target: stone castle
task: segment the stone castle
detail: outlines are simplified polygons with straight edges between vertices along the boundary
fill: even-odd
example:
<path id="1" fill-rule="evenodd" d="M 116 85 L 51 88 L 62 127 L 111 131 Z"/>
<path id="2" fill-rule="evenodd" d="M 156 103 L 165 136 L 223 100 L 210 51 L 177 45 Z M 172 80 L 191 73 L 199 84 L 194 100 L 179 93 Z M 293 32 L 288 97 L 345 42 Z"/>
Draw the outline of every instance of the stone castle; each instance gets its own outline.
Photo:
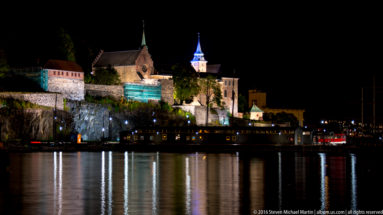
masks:
<path id="1" fill-rule="evenodd" d="M 161 100 L 172 105 L 174 104 L 172 75 L 156 74 L 153 61 L 146 45 L 145 33 L 143 30 L 141 48 L 137 50 L 131 50 L 108 52 L 101 50 L 92 63 L 92 72 L 99 68 L 104 68 L 110 65 L 118 72 L 121 81 L 121 85 L 106 85 L 84 84 L 84 72 L 80 66 L 74 62 L 59 60 L 50 60 L 41 68 L 17 71 L 14 73 L 19 73 L 30 78 L 39 84 L 42 89 L 47 92 L 58 93 L 65 99 L 69 100 L 80 101 L 84 100 L 86 94 L 97 96 L 111 96 L 118 99 L 124 97 L 128 100 L 144 102 L 148 102 L 152 101 L 157 102 Z M 220 120 L 221 124 L 227 124 L 228 120 L 227 117 L 228 113 L 238 116 L 238 78 L 229 75 L 223 75 L 220 69 L 220 65 L 208 65 L 201 48 L 199 33 L 198 38 L 197 48 L 193 58 L 191 64 L 201 78 L 208 74 L 214 76 L 221 89 L 222 95 L 222 101 L 225 111 L 221 113 Z M 194 98 L 194 102 L 182 108 L 197 115 L 196 108 L 206 106 L 206 98 L 201 94 Z M 55 101 L 55 108 L 57 105 L 57 94 L 52 94 L 49 99 Z"/>

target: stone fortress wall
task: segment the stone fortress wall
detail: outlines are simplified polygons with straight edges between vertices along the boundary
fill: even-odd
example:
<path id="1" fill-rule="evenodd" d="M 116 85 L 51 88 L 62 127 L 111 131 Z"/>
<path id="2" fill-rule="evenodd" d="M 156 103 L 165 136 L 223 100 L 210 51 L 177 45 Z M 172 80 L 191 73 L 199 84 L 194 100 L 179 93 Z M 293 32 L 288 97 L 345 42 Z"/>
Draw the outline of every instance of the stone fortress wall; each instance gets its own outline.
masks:
<path id="1" fill-rule="evenodd" d="M 97 97 L 105 97 L 109 96 L 115 98 L 115 99 L 119 99 L 124 96 L 124 90 L 122 85 L 107 85 L 85 84 L 85 88 L 86 94 Z"/>
<path id="2" fill-rule="evenodd" d="M 48 82 L 48 91 L 51 92 L 57 92 L 61 93 L 64 97 L 65 98 L 72 100 L 79 100 L 77 101 L 84 100 L 85 95 L 84 82 L 83 80 L 74 79 L 70 79 L 57 77 L 49 77 Z"/>
<path id="3" fill-rule="evenodd" d="M 0 98 L 14 98 L 12 99 L 27 101 L 38 105 L 50 107 L 54 108 L 56 106 L 57 109 L 62 110 L 64 109 L 64 100 L 63 102 L 64 97 L 62 94 L 56 93 L 28 93 L 8 92 L 1 92 L 0 94 Z"/>

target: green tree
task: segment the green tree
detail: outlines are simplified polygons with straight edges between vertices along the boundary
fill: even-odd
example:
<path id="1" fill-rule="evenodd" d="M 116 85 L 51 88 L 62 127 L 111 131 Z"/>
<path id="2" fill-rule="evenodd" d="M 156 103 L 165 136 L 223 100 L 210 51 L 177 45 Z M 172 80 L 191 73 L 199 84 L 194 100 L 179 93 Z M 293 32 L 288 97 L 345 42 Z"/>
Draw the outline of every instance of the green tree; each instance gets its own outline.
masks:
<path id="1" fill-rule="evenodd" d="M 57 31 L 58 48 L 57 52 L 58 50 L 59 57 L 65 60 L 76 62 L 75 53 L 75 49 L 73 41 L 71 37 L 63 28 L 59 28 L 58 33 Z"/>
<path id="2" fill-rule="evenodd" d="M 205 98 L 206 98 L 206 107 L 207 105 L 206 114 L 206 126 L 208 125 L 209 113 L 210 106 L 211 106 L 215 103 L 216 105 L 220 107 L 221 105 L 221 100 L 222 98 L 220 86 L 216 80 L 215 76 L 209 75 L 205 78 L 200 78 L 199 80 L 200 94 L 201 95 Z"/>
<path id="3" fill-rule="evenodd" d="M 0 78 L 5 76 L 8 71 L 9 73 L 10 68 L 7 62 L 6 55 L 5 57 L 5 53 L 4 51 L 0 49 Z"/>
<path id="4" fill-rule="evenodd" d="M 240 94 L 238 96 L 238 111 L 243 113 L 247 111 L 248 106 L 246 97 L 244 95 Z"/>
<path id="5" fill-rule="evenodd" d="M 175 98 L 180 101 L 180 104 L 183 104 L 183 101 L 191 99 L 195 96 L 198 95 L 200 89 L 199 88 L 198 82 L 197 75 L 193 68 L 189 65 L 183 65 L 180 64 L 172 66 L 174 86 L 175 94 Z"/>
<path id="6" fill-rule="evenodd" d="M 95 74 L 93 78 L 93 82 L 94 84 L 113 85 L 117 85 L 121 83 L 118 72 L 112 67 L 109 64 L 107 68 L 100 68 L 96 69 Z"/>

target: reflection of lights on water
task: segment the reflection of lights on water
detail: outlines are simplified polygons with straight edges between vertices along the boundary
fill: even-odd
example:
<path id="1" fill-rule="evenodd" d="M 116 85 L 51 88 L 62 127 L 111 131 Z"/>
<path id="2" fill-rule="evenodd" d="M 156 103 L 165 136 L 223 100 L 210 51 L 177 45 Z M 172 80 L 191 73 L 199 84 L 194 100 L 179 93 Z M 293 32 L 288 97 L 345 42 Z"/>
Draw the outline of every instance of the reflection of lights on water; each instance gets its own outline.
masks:
<path id="1" fill-rule="evenodd" d="M 101 213 L 102 215 L 105 214 L 105 153 L 106 152 L 102 151 L 101 156 Z"/>
<path id="2" fill-rule="evenodd" d="M 356 158 L 355 154 L 351 154 L 351 208 L 352 210 L 356 210 L 357 208 L 357 184 L 356 167 Z"/>
<path id="3" fill-rule="evenodd" d="M 112 183 L 112 151 L 109 151 L 109 155 L 108 164 L 109 164 L 108 169 L 108 187 L 108 214 L 112 214 Z"/>
<path id="4" fill-rule="evenodd" d="M 58 199 L 59 209 L 58 214 L 62 214 L 62 205 L 63 207 L 62 200 L 62 183 L 63 185 L 62 180 L 62 172 L 63 174 L 62 165 L 62 152 L 59 152 L 59 164 L 58 175 L 59 173 L 58 184 L 59 188 L 58 189 Z"/>
<path id="5" fill-rule="evenodd" d="M 124 214 L 128 214 L 128 152 L 125 152 L 124 155 Z"/>
<path id="6" fill-rule="evenodd" d="M 156 161 L 153 161 L 152 166 L 152 214 L 157 214 L 157 165 Z"/>
<path id="7" fill-rule="evenodd" d="M 54 211 L 56 211 L 56 204 L 57 206 L 56 200 L 57 190 L 56 192 L 57 186 L 56 188 L 57 184 L 56 185 L 57 177 L 57 160 L 56 156 L 57 156 L 56 154 L 58 153 L 54 152 L 53 155 L 53 174 L 54 172 L 53 177 L 54 179 L 53 184 L 54 196 L 53 194 L 54 202 Z"/>
<path id="8" fill-rule="evenodd" d="M 283 208 L 282 207 L 282 163 L 281 152 L 278 152 L 278 199 L 279 209 Z"/>
<path id="9" fill-rule="evenodd" d="M 191 201 L 191 183 L 190 174 L 189 163 L 189 159 L 187 156 L 185 159 L 186 168 L 185 166 L 185 173 L 186 178 L 185 182 L 186 188 L 186 197 L 185 201 L 186 209 L 186 214 L 190 214 L 191 212 L 191 207 L 190 209 Z"/>
<path id="10" fill-rule="evenodd" d="M 320 157 L 320 165 L 321 177 L 320 181 L 321 185 L 320 191 L 321 195 L 321 210 L 325 210 L 327 208 L 328 194 L 328 178 L 326 175 L 326 157 L 324 153 L 319 153 Z"/>

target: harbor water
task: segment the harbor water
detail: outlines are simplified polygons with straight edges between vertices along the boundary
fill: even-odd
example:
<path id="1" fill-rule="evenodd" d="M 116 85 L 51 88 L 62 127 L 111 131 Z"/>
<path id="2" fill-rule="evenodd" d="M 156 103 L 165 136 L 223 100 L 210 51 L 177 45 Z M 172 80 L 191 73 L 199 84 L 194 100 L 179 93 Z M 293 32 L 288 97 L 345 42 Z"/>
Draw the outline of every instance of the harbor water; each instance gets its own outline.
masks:
<path id="1" fill-rule="evenodd" d="M 174 153 L 154 152 L 149 153 L 128 151 L 124 152 L 105 151 L 101 152 L 58 152 L 5 153 L 1 154 L 0 185 L 0 214 L 209 214 L 253 214 L 267 210 L 323 210 L 382 210 L 381 198 L 383 191 L 383 157 L 378 154 L 354 153 L 277 152 L 257 153 L 234 152 L 228 153 Z"/>

